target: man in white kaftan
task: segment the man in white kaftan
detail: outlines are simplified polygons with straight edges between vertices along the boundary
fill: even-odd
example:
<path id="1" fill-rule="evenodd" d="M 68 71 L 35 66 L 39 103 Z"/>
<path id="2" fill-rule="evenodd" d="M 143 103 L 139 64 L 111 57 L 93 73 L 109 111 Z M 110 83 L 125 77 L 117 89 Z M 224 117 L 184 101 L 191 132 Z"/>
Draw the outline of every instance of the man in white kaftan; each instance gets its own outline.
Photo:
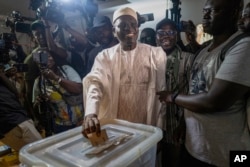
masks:
<path id="1" fill-rule="evenodd" d="M 85 120 L 83 126 L 83 134 L 98 132 L 99 119 L 106 118 L 112 119 L 116 118 L 126 120 L 131 122 L 147 124 L 162 128 L 162 122 L 165 112 L 156 95 L 157 90 L 165 90 L 165 79 L 166 57 L 165 52 L 159 47 L 154 47 L 145 44 L 137 43 L 138 31 L 137 15 L 131 8 L 125 8 L 124 11 L 119 11 L 114 13 L 113 21 L 115 34 L 120 42 L 120 43 L 111 48 L 106 49 L 99 53 L 96 59 L 91 71 L 83 80 L 85 112 Z"/>

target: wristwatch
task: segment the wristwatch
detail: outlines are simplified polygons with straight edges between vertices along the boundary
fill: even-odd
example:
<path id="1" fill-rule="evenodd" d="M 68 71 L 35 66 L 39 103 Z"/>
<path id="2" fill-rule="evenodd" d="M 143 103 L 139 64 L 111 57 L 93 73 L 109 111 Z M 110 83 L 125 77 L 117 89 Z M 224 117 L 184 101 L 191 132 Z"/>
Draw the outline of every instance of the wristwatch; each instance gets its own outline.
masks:
<path id="1" fill-rule="evenodd" d="M 171 99 L 174 104 L 175 102 L 175 100 L 178 95 L 179 95 L 179 91 L 178 90 L 176 91 L 171 95 Z"/>

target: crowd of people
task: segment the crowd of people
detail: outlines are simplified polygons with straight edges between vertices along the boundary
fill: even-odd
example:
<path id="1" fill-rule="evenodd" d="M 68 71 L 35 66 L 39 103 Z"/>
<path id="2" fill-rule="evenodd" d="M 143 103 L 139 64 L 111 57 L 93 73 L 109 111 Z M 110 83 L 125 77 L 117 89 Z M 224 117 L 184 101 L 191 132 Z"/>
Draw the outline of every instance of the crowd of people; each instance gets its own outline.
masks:
<path id="1" fill-rule="evenodd" d="M 202 23 L 204 31 L 213 36 L 212 40 L 201 45 L 196 42 L 196 31 L 194 23 L 190 20 L 186 22 L 189 26 L 182 30 L 174 21 L 164 17 L 152 28 L 146 28 L 139 32 L 138 13 L 130 7 L 122 7 L 114 12 L 112 22 L 108 16 L 96 16 L 88 32 L 98 45 L 93 45 L 86 34 L 79 33 L 64 21 L 56 24 L 69 34 L 67 47 L 55 41 L 56 35 L 52 33 L 52 23 L 43 17 L 31 24 L 31 31 L 37 47 L 23 60 L 29 67 L 23 77 L 22 86 L 13 84 L 22 73 L 12 69 L 13 74 L 7 73 L 6 65 L 0 67 L 0 129 L 1 141 L 18 151 L 26 144 L 82 125 L 82 133 L 86 138 L 90 132 L 100 134 L 101 128 L 100 120 L 104 118 L 126 120 L 132 122 L 156 126 L 162 129 L 164 138 L 158 143 L 157 154 L 160 160 L 155 166 L 183 167 L 190 166 L 210 167 L 214 166 L 225 167 L 229 166 L 230 151 L 250 150 L 250 133 L 248 121 L 249 114 L 247 110 L 250 84 L 248 73 L 250 61 L 248 54 L 250 50 L 250 4 L 248 3 L 243 10 L 244 5 L 243 0 L 206 0 L 203 10 Z M 189 44 L 185 45 L 180 40 L 180 34 L 183 31 Z M 44 130 L 46 135 L 41 135 Z"/>

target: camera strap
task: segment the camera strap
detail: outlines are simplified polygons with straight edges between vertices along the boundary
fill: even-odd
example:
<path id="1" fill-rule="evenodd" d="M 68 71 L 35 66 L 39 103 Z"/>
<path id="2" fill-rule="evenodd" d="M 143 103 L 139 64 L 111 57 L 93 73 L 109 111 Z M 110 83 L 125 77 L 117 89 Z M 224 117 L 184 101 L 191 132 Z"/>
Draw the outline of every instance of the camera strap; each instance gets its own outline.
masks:
<path id="1" fill-rule="evenodd" d="M 48 79 L 45 80 L 61 95 L 62 96 L 66 94 L 62 93 L 62 91 L 58 88 Z"/>
<path id="2" fill-rule="evenodd" d="M 77 105 L 82 104 L 83 100 L 82 98 L 83 98 L 81 94 L 77 95 L 72 95 L 64 93 L 62 93 L 62 91 L 58 88 L 49 80 L 47 80 L 50 85 L 62 96 L 62 98 L 68 105 L 73 106 Z"/>

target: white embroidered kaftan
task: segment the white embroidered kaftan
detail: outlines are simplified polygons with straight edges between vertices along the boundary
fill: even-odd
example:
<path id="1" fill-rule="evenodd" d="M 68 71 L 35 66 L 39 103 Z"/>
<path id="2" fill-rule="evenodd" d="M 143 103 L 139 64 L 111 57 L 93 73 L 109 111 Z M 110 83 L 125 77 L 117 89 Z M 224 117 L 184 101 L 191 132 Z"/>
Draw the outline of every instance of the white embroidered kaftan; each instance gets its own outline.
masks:
<path id="1" fill-rule="evenodd" d="M 137 43 L 137 47 L 131 51 L 122 51 L 120 44 L 108 49 L 106 49 L 99 53 L 95 60 L 95 62 L 90 73 L 83 79 L 85 115 L 96 113 L 99 119 L 106 118 L 115 119 L 113 118 L 123 119 L 132 122 L 147 124 L 157 126 L 162 128 L 163 120 L 163 116 L 166 114 L 156 94 L 157 91 L 165 90 L 165 79 L 166 57 L 165 52 L 159 47 L 153 47 L 145 44 Z"/>

